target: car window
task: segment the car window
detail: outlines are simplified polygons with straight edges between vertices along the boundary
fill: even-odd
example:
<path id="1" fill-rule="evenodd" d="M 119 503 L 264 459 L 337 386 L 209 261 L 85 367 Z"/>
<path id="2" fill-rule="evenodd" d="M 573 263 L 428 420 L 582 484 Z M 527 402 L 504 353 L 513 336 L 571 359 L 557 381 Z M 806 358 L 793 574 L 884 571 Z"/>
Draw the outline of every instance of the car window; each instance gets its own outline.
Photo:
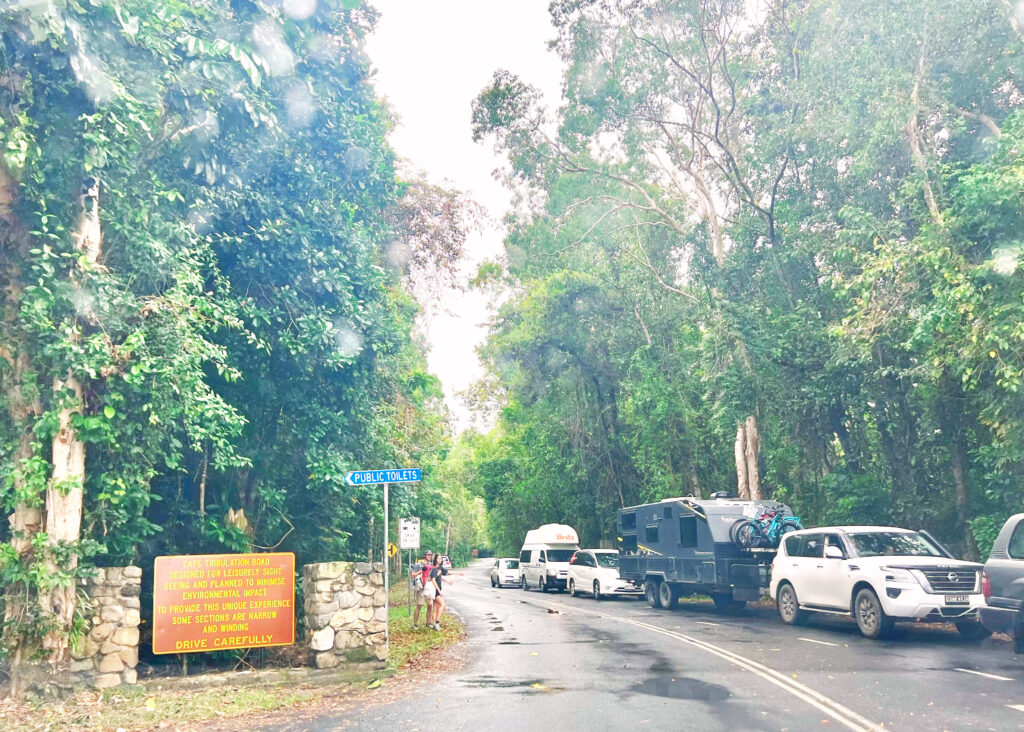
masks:
<path id="1" fill-rule="evenodd" d="M 940 550 L 923 536 L 915 532 L 875 531 L 850 533 L 849 537 L 857 555 L 861 557 L 882 556 L 943 556 Z"/>
<path id="2" fill-rule="evenodd" d="M 1008 555 L 1014 559 L 1024 559 L 1024 521 L 1020 521 L 1016 526 L 1010 539 L 1007 549 Z"/>
<path id="3" fill-rule="evenodd" d="M 528 564 L 530 561 L 530 551 L 522 551 L 520 555 L 520 561 Z"/>
<path id="4" fill-rule="evenodd" d="M 574 550 L 569 549 L 565 550 L 547 550 L 547 560 L 550 562 L 568 562 L 574 553 Z"/>
<path id="5" fill-rule="evenodd" d="M 800 556 L 801 547 L 803 540 L 803 536 L 787 536 L 784 542 L 785 553 L 789 556 L 795 557 L 796 556 Z"/>
<path id="6" fill-rule="evenodd" d="M 598 566 L 605 568 L 619 568 L 619 558 L 617 554 L 611 553 L 602 553 L 596 555 Z"/>
<path id="7" fill-rule="evenodd" d="M 519 561 L 514 559 L 510 559 L 505 561 L 505 567 L 508 569 L 518 569 L 519 565 Z"/>
<path id="8" fill-rule="evenodd" d="M 824 534 L 809 534 L 803 536 L 803 541 L 800 548 L 800 554 L 797 556 L 812 558 L 820 558 L 823 556 Z"/>

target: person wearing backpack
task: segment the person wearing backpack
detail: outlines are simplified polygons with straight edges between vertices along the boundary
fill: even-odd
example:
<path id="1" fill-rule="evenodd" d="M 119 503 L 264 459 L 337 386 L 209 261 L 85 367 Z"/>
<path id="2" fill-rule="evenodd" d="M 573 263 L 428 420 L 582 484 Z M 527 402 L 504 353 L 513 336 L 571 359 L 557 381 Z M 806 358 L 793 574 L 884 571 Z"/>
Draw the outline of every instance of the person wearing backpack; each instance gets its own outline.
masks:
<path id="1" fill-rule="evenodd" d="M 424 554 L 424 559 L 411 568 L 410 577 L 412 579 L 414 596 L 413 600 L 415 607 L 413 621 L 413 629 L 418 629 L 421 607 L 426 607 L 426 625 L 433 627 L 433 604 L 436 597 L 436 585 L 431 577 L 433 561 L 433 552 L 428 550 Z"/>

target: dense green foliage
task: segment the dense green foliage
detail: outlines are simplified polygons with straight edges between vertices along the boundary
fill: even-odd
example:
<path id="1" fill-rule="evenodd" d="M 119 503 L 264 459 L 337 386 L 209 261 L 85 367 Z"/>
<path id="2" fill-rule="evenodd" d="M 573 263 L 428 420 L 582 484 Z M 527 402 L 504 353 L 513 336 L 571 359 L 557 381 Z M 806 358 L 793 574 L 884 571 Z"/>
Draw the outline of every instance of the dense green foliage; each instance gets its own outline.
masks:
<path id="1" fill-rule="evenodd" d="M 70 372 L 85 386 L 72 427 L 87 448 L 82 543 L 69 549 L 101 564 L 139 563 L 148 573 L 155 555 L 269 549 L 298 552 L 298 562 L 380 555 L 384 540 L 380 488 L 345 486 L 343 476 L 350 469 L 415 465 L 424 467 L 424 484 L 392 490 L 393 516 L 419 514 L 438 542 L 455 514 L 465 523 L 467 495 L 461 486 L 445 483 L 448 428 L 438 382 L 426 372 L 422 345 L 412 333 L 418 305 L 402 285 L 408 269 L 450 271 L 460 253 L 466 214 L 458 195 L 399 179 L 386 138 L 390 116 L 374 95 L 361 42 L 374 23 L 374 12 L 351 0 L 303 2 L 62 0 L 18 5 L 1 12 L 0 145 L 4 188 L 0 283 L 4 298 L 0 348 L 0 506 L 41 506 L 50 474 L 50 445 L 64 398 L 49 385 Z M 36 533 L 32 549 L 22 555 L 8 542 L 0 550 L 0 585 L 31 595 L 65 579 L 45 570 L 45 536 Z M 93 262 L 75 245 L 80 185 L 88 176 L 98 179 L 102 250 Z M 10 618 L 4 637 L 11 644 L 26 629 Z M 18 453 L 21 435 L 29 437 L 30 455 Z M 0 540 L 12 539 L 4 520 Z M 455 539 L 473 540 L 468 528 Z"/>
<path id="2" fill-rule="evenodd" d="M 889 522 L 934 530 L 964 556 L 985 552 L 1005 514 L 1019 510 L 1024 472 L 1024 267 L 1024 104 L 1024 43 L 1010 3 L 773 0 L 757 6 L 732 0 L 556 0 L 551 7 L 558 51 L 567 65 L 562 104 L 555 118 L 545 113 L 534 90 L 507 72 L 498 72 L 473 109 L 477 135 L 509 155 L 508 182 L 520 195 L 502 265 L 509 296 L 484 347 L 492 376 L 506 391 L 497 426 L 475 449 L 480 490 L 486 495 L 494 538 L 503 552 L 516 550 L 525 531 L 547 520 L 574 523 L 589 546 L 614 538 L 614 510 L 623 504 L 737 488 L 732 446 L 739 421 L 755 414 L 763 443 L 760 471 L 767 494 L 790 502 L 809 524 Z M 494 283 L 494 263 L 478 280 Z"/>

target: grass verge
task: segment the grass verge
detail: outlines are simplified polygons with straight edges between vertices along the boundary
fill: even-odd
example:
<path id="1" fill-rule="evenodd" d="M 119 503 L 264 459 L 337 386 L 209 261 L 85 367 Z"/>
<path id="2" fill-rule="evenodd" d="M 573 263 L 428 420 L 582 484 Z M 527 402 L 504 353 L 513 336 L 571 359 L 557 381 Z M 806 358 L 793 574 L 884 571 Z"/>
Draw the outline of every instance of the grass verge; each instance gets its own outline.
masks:
<path id="1" fill-rule="evenodd" d="M 425 609 L 420 612 L 420 626 L 417 630 L 412 628 L 414 609 L 408 606 L 408 589 L 404 583 L 391 589 L 390 628 L 390 638 L 391 642 L 389 668 L 399 670 L 420 656 L 460 641 L 465 636 L 465 628 L 463 623 L 447 612 L 441 619 L 441 632 L 424 627 L 425 619 Z M 412 609 L 413 616 L 409 616 Z"/>
<path id="2" fill-rule="evenodd" d="M 80 692 L 70 699 L 40 703 L 0 701 L 0 729 L 37 730 L 130 730 L 172 728 L 210 720 L 218 721 L 247 714 L 271 711 L 319 702 L 325 695 L 337 696 L 339 687 L 272 687 L 268 686 L 224 687 L 197 690 L 155 691 L 139 686 L 101 692 Z"/>
<path id="3" fill-rule="evenodd" d="M 98 692 L 83 691 L 68 700 L 42 702 L 0 700 L 0 730 L 69 730 L 75 732 L 108 730 L 190 729 L 211 726 L 221 729 L 224 724 L 244 726 L 240 721 L 243 717 L 287 710 L 314 711 L 321 704 L 337 710 L 340 698 L 353 699 L 366 685 L 345 684 L 319 685 L 298 682 L 289 686 L 276 685 L 226 686 L 204 689 L 159 690 L 138 686 Z M 413 627 L 407 604 L 407 591 L 404 584 L 392 589 L 390 619 L 391 657 L 387 667 L 393 670 L 412 671 L 428 664 L 432 652 L 455 643 L 464 638 L 464 625 L 456 618 L 447 614 L 441 619 L 442 631 Z"/>

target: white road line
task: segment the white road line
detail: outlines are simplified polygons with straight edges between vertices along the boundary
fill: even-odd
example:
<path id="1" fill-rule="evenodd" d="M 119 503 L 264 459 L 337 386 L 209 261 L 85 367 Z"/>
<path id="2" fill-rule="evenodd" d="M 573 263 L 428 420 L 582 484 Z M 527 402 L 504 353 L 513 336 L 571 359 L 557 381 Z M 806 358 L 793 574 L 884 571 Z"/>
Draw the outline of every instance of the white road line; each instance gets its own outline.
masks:
<path id="1" fill-rule="evenodd" d="M 1024 705 L 1006 705 L 1007 707 L 1015 710 L 1018 711 L 1024 712 Z"/>
<path id="2" fill-rule="evenodd" d="M 577 612 L 633 625 L 660 634 L 674 638 L 716 656 L 750 672 L 775 685 L 819 710 L 847 728 L 856 732 L 884 732 L 884 727 L 860 715 L 836 701 L 797 681 L 777 671 L 758 662 L 688 635 L 671 631 L 654 625 L 562 603 L 561 607 Z M 543 601 L 534 601 L 541 605 L 552 605 Z"/>
<path id="3" fill-rule="evenodd" d="M 719 626 L 722 624 L 706 621 L 695 621 L 696 624 L 698 624 L 710 626 Z"/>
<path id="4" fill-rule="evenodd" d="M 828 642 L 807 638 L 802 637 L 798 637 L 797 640 L 817 644 L 833 647 L 838 647 L 838 644 L 834 643 Z"/>
<path id="5" fill-rule="evenodd" d="M 991 679 L 1003 681 L 1013 681 L 1013 678 L 992 674 L 982 672 L 958 667 L 953 670 L 980 676 Z"/>

